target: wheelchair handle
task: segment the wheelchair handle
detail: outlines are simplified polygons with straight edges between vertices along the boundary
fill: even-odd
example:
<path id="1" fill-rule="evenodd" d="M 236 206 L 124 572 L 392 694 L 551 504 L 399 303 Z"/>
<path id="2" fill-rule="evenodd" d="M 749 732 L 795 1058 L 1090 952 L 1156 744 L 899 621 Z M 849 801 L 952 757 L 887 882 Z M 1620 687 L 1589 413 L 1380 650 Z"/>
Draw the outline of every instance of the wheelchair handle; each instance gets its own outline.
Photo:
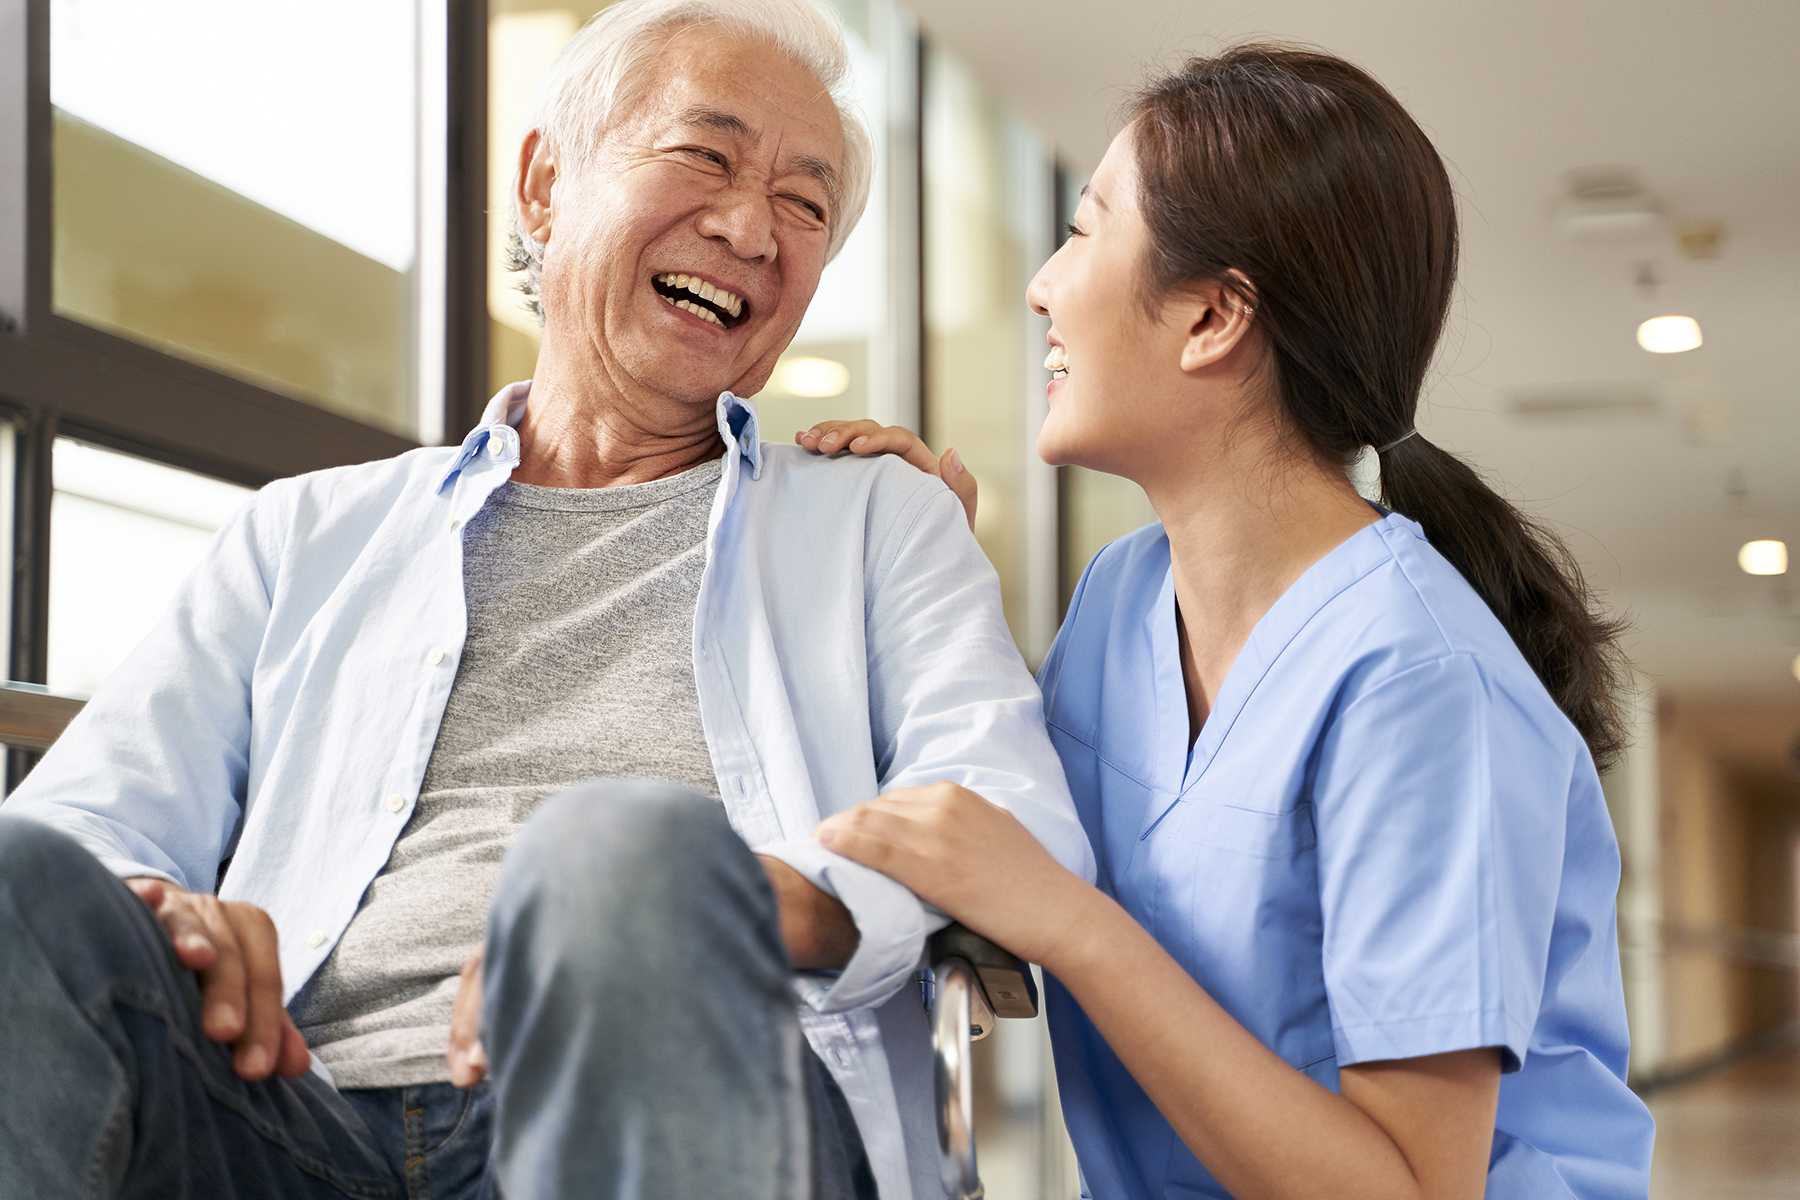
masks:
<path id="1" fill-rule="evenodd" d="M 992 1032 L 996 1017 L 1031 1018 L 1038 1014 L 1038 994 L 1029 967 L 1002 947 L 954 923 L 933 936 L 928 948 L 931 982 L 929 1005 L 933 1030 L 934 1070 L 941 1180 L 952 1200 L 981 1200 L 985 1193 L 976 1165 L 971 1044 Z"/>

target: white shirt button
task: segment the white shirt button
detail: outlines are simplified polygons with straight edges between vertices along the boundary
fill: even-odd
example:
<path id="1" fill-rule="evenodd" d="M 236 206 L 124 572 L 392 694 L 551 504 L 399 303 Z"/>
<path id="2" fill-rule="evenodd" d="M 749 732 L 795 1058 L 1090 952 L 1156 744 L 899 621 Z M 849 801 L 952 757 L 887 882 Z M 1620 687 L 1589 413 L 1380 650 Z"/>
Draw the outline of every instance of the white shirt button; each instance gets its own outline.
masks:
<path id="1" fill-rule="evenodd" d="M 385 802 L 388 811 L 396 813 L 400 812 L 405 805 L 405 799 L 403 795 L 395 793 L 388 796 Z"/>
<path id="2" fill-rule="evenodd" d="M 491 456 L 497 458 L 501 457 L 505 454 L 506 448 L 503 439 L 492 437 L 488 443 L 488 449 Z"/>
<path id="3" fill-rule="evenodd" d="M 445 658 L 445 652 L 440 648 L 433 647 L 429 652 L 427 656 L 427 662 L 433 666 L 441 664 Z"/>
<path id="4" fill-rule="evenodd" d="M 448 531 L 454 531 L 458 528 L 459 522 L 453 518 L 447 520 L 445 524 L 445 529 Z"/>
<path id="5" fill-rule="evenodd" d="M 321 931 L 314 931 L 307 937 L 307 945 L 312 948 L 316 948 L 323 944 L 325 940 L 325 934 Z"/>

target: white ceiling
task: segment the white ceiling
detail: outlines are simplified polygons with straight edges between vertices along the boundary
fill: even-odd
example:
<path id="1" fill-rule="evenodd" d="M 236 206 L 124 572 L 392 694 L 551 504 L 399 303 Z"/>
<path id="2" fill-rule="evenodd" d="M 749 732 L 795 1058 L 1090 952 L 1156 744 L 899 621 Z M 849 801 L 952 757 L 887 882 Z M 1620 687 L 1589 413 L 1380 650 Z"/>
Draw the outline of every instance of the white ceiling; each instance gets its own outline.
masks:
<path id="1" fill-rule="evenodd" d="M 1226 42 L 1260 36 L 1307 42 L 1361 62 L 1407 103 L 1448 161 L 1462 197 L 1465 246 L 1460 299 L 1420 428 L 1437 443 L 1468 456 L 1518 502 L 1565 535 L 1595 587 L 1635 621 L 1637 664 L 1660 686 L 1797 690 L 1790 666 L 1800 649 L 1800 602 L 1784 578 L 1749 578 L 1735 566 L 1738 545 L 1754 537 L 1783 538 L 1800 553 L 1800 226 L 1800 2 L 1781 0 L 1703 6 L 1666 0 L 1452 4 L 1405 0 L 1347 3 L 1139 0 L 911 0 L 928 32 L 962 56 L 1014 110 L 1050 135 L 1071 167 L 1090 170 L 1108 143 L 1125 90 L 1154 70 Z M 1579 244 L 1560 231 L 1552 212 L 1569 170 L 1603 164 L 1632 167 L 1673 218 L 1721 218 L 1727 239 L 1718 260 L 1689 262 L 1666 234 L 1635 243 Z M 1661 397 L 1653 410 L 1625 416 L 1522 419 L 1509 412 L 1514 393 L 1634 383 Z M 1706 346 L 1684 355 L 1650 355 L 1635 345 L 1636 324 L 1661 313 L 1691 314 L 1704 327 Z M 1649 297 L 1635 283 L 1642 261 L 1662 280 Z"/>

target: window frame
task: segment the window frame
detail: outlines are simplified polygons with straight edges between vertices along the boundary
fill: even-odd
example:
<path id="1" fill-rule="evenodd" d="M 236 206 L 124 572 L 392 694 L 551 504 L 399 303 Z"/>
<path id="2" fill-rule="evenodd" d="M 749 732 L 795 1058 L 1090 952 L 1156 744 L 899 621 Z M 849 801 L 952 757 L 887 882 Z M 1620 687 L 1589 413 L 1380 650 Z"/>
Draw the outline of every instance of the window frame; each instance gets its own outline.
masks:
<path id="1" fill-rule="evenodd" d="M 51 449 L 57 436 L 68 436 L 250 486 L 303 472 L 395 456 L 421 444 L 52 312 L 53 186 L 49 0 L 0 0 L 0 417 L 17 428 L 9 675 L 12 680 L 43 684 L 47 665 Z M 487 0 L 438 0 L 444 4 L 444 173 L 443 429 L 452 441 L 476 422 L 487 398 L 488 344 L 486 302 Z"/>

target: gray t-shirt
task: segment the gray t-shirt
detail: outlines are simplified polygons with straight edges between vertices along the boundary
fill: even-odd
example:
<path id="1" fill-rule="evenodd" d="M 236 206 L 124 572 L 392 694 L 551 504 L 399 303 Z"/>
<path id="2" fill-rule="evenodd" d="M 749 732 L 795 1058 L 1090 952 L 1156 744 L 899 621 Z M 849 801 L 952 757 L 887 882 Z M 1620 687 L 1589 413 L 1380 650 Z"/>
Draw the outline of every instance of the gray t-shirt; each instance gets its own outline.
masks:
<path id="1" fill-rule="evenodd" d="M 291 1006 L 297 1025 L 341 1087 L 396 1087 L 449 1080 L 445 1048 L 459 969 L 482 937 L 500 861 L 521 822 L 548 796 L 591 777 L 666 778 L 718 797 L 718 787 L 701 725 L 691 654 L 693 617 L 704 564 L 707 518 L 723 464 L 715 460 L 671 478 L 636 485 L 578 491 L 504 483 L 468 524 L 464 538 L 468 636 L 415 810 L 334 951 Z"/>

